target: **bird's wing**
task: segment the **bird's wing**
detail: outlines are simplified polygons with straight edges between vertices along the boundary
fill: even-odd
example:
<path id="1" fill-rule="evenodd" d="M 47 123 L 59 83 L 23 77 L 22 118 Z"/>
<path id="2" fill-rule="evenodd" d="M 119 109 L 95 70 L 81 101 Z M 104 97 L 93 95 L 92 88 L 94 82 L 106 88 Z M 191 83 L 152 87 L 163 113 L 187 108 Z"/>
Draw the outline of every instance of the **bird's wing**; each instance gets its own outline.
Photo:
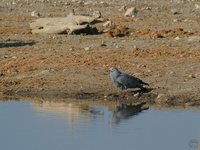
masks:
<path id="1" fill-rule="evenodd" d="M 130 76 L 139 82 L 141 84 L 147 85 L 150 86 L 148 85 L 150 84 L 146 83 L 140 79 L 134 76 Z"/>
<path id="2" fill-rule="evenodd" d="M 129 85 L 131 79 L 129 75 L 127 74 L 123 74 L 125 73 L 121 74 L 116 78 L 116 81 L 125 86 Z"/>
<path id="3" fill-rule="evenodd" d="M 116 80 L 118 80 L 116 81 L 122 84 L 127 87 L 137 86 L 141 86 L 142 84 L 149 85 L 149 84 L 144 82 L 140 79 L 134 76 L 129 75 L 124 73 L 121 73 L 119 77 L 118 76 Z"/>

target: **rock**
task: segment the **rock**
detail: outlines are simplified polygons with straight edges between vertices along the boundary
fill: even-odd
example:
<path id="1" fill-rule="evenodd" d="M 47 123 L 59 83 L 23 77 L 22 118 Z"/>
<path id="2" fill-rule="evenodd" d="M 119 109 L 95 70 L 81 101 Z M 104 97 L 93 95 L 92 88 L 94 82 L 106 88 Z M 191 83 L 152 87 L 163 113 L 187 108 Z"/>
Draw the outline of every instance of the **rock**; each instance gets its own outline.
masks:
<path id="1" fill-rule="evenodd" d="M 102 16 L 100 11 L 95 11 L 94 13 L 93 11 L 93 16 L 96 18 L 101 18 Z"/>
<path id="2" fill-rule="evenodd" d="M 112 23 L 109 19 L 109 21 L 106 21 L 103 25 L 103 27 L 109 27 L 113 24 Z"/>
<path id="3" fill-rule="evenodd" d="M 70 49 L 69 47 L 69 51 L 73 51 L 74 49 L 72 46 Z"/>
<path id="4" fill-rule="evenodd" d="M 103 40 L 100 46 L 105 47 L 103 46 L 107 46 L 107 45 Z"/>
<path id="5" fill-rule="evenodd" d="M 176 73 L 174 71 L 170 71 L 169 74 L 172 75 Z"/>
<path id="6" fill-rule="evenodd" d="M 138 97 L 140 95 L 139 92 L 135 94 L 134 93 L 134 97 Z"/>
<path id="7" fill-rule="evenodd" d="M 136 17 L 138 12 L 138 10 L 134 7 L 132 7 L 128 9 L 127 10 L 124 16 L 129 17 Z"/>
<path id="8" fill-rule="evenodd" d="M 14 56 L 13 55 L 12 59 L 16 59 L 18 57 Z"/>
<path id="9" fill-rule="evenodd" d="M 195 78 L 197 77 L 193 74 L 191 74 L 187 77 L 191 78 Z"/>
<path id="10" fill-rule="evenodd" d="M 32 18 L 33 17 L 40 17 L 41 16 L 39 12 L 33 11 L 31 13 Z"/>
<path id="11" fill-rule="evenodd" d="M 90 47 L 85 47 L 84 50 L 86 51 L 90 50 Z"/>
<path id="12" fill-rule="evenodd" d="M 4 76 L 4 73 L 0 71 L 0 77 Z"/>
<path id="13" fill-rule="evenodd" d="M 156 98 L 155 102 L 160 103 L 166 103 L 168 101 L 168 97 L 164 94 L 158 94 L 157 98 Z"/>
<path id="14" fill-rule="evenodd" d="M 195 9 L 200 9 L 200 5 L 196 4 L 195 5 Z"/>
<path id="15" fill-rule="evenodd" d="M 149 70 L 146 71 L 149 73 L 151 73 L 153 71 L 149 69 Z"/>
<path id="16" fill-rule="evenodd" d="M 174 19 L 173 22 L 181 22 L 181 20 L 179 19 Z"/>
<path id="17" fill-rule="evenodd" d="M 88 25 L 93 22 L 98 18 L 94 17 L 79 15 L 75 15 L 72 13 L 70 13 L 67 17 L 63 17 L 45 18 L 39 18 L 34 21 L 35 22 L 30 23 L 30 28 L 32 29 L 32 33 L 42 33 L 57 34 L 61 34 L 66 33 L 70 34 L 84 32 L 90 33 L 93 28 L 92 28 Z"/>
<path id="18" fill-rule="evenodd" d="M 200 42 L 200 36 L 194 36 L 196 35 L 188 37 L 188 41 L 191 42 Z"/>
<path id="19" fill-rule="evenodd" d="M 133 50 L 138 50 L 138 48 L 135 44 L 133 47 Z"/>
<path id="20" fill-rule="evenodd" d="M 176 38 L 175 36 L 175 40 L 180 40 L 180 37 L 177 36 Z"/>
<path id="21" fill-rule="evenodd" d="M 171 11 L 174 15 L 179 14 L 180 14 L 178 10 L 176 9 L 171 9 Z"/>
<path id="22" fill-rule="evenodd" d="M 125 11 L 126 10 L 126 6 L 124 5 L 119 9 L 117 10 L 121 11 Z"/>

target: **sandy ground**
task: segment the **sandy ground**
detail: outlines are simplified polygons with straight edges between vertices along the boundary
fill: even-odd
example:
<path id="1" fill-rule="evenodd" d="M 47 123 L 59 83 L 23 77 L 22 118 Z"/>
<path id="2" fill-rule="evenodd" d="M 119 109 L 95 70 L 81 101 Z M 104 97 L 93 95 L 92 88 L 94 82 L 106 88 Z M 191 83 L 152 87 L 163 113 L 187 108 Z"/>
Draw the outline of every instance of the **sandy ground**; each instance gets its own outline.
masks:
<path id="1" fill-rule="evenodd" d="M 200 104 L 200 28 L 199 24 L 200 18 L 200 2 L 196 1 L 168 0 L 148 0 L 122 1 L 118 0 L 106 1 L 92 1 L 42 0 L 31 1 L 25 0 L 2 0 L 0 3 L 0 97 L 5 98 L 18 97 L 71 98 L 99 100 L 110 100 L 131 101 L 163 104 L 164 105 L 174 105 L 195 106 Z M 112 20 L 114 27 L 105 33 L 93 35 L 68 35 L 64 34 L 58 35 L 43 35 L 31 34 L 29 23 L 37 18 L 31 15 L 31 12 L 35 11 L 40 13 L 41 17 L 66 16 L 74 8 L 76 14 L 90 14 L 94 11 L 99 10 L 105 20 Z M 128 90 L 124 91 L 114 88 L 109 78 L 109 67 L 116 66 L 126 72 L 134 75 L 149 83 L 152 90 L 142 94 L 137 94 L 137 91 Z M 128 7 L 136 7 L 138 13 L 135 18 L 129 17 L 124 17 L 125 10 L 119 10 L 124 4 Z M 97 30 L 102 31 L 104 22 L 95 24 Z"/>

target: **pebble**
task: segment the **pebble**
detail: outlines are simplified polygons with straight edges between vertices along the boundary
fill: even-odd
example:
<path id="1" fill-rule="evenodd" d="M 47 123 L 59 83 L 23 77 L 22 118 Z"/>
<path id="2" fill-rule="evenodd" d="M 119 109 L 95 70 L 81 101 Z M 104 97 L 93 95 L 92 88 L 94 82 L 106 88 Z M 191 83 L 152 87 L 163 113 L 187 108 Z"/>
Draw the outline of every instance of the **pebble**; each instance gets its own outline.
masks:
<path id="1" fill-rule="evenodd" d="M 85 47 L 84 50 L 86 51 L 90 50 L 90 47 Z"/>
<path id="2" fill-rule="evenodd" d="M 191 74 L 187 77 L 191 78 L 195 78 L 197 77 L 193 74 Z"/>
<path id="3" fill-rule="evenodd" d="M 106 21 L 103 25 L 103 27 L 109 27 L 113 24 L 112 23 L 109 19 L 109 21 Z"/>
<path id="4" fill-rule="evenodd" d="M 0 71 L 0 77 L 3 76 L 4 76 L 3 72 Z"/>
<path id="5" fill-rule="evenodd" d="M 69 51 L 73 51 L 75 49 L 73 48 L 69 48 Z"/>
<path id="6" fill-rule="evenodd" d="M 148 73 L 152 72 L 152 70 L 147 70 Z"/>
<path id="7" fill-rule="evenodd" d="M 179 19 L 174 19 L 173 22 L 181 22 L 181 20 Z"/>
<path id="8" fill-rule="evenodd" d="M 195 3 L 195 8 L 198 9 L 200 9 L 200 5 L 196 4 Z"/>
<path id="9" fill-rule="evenodd" d="M 102 16 L 100 11 L 95 11 L 94 13 L 93 11 L 93 16 L 96 18 L 101 18 Z"/>
<path id="10" fill-rule="evenodd" d="M 139 92 L 135 94 L 134 93 L 134 97 L 138 97 L 140 95 Z"/>
<path id="11" fill-rule="evenodd" d="M 127 10 L 124 16 L 129 17 L 136 17 L 138 12 L 138 10 L 134 7 L 132 7 L 128 9 Z"/>
<path id="12" fill-rule="evenodd" d="M 176 38 L 175 36 L 175 40 L 180 40 L 180 37 L 177 36 Z"/>
<path id="13" fill-rule="evenodd" d="M 156 97 L 156 102 L 161 103 L 166 103 L 168 101 L 168 97 L 164 94 L 158 94 L 157 99 Z"/>
<path id="14" fill-rule="evenodd" d="M 171 74 L 171 75 L 176 73 L 174 71 L 170 71 L 169 74 Z"/>
<path id="15" fill-rule="evenodd" d="M 133 50 L 138 50 L 138 48 L 135 44 L 133 47 Z"/>
<path id="16" fill-rule="evenodd" d="M 39 12 L 33 11 L 31 13 L 32 18 L 33 17 L 40 17 L 41 16 Z"/>
<path id="17" fill-rule="evenodd" d="M 176 9 L 171 9 L 171 11 L 174 15 L 179 14 L 178 10 Z"/>
<path id="18" fill-rule="evenodd" d="M 107 46 L 107 45 L 103 40 L 100 46 Z"/>
<path id="19" fill-rule="evenodd" d="M 11 58 L 15 59 L 18 57 L 14 56 Z"/>
<path id="20" fill-rule="evenodd" d="M 126 6 L 124 5 L 119 9 L 117 10 L 121 11 L 125 11 L 126 10 Z"/>

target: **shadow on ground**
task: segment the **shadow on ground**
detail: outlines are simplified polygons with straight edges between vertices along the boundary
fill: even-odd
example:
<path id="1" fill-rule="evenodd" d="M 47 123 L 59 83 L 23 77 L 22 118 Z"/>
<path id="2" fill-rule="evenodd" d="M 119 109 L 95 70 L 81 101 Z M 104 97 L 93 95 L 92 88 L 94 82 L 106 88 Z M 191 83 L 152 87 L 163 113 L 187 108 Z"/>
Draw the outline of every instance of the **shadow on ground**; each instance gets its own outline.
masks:
<path id="1" fill-rule="evenodd" d="M 25 42 L 21 41 L 17 41 L 15 42 L 9 42 L 5 43 L 7 42 L 3 43 L 0 43 L 0 48 L 6 48 L 11 47 L 15 47 L 28 46 L 26 45 L 31 46 L 33 45 L 37 42 Z"/>

